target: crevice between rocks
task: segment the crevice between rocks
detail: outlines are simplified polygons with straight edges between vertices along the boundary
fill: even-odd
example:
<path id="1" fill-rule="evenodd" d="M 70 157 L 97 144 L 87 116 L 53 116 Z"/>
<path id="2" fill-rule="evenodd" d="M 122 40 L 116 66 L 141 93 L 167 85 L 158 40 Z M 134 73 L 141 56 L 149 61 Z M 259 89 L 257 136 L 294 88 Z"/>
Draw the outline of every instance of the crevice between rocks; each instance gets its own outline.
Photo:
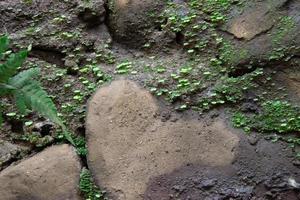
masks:
<path id="1" fill-rule="evenodd" d="M 243 68 L 241 67 L 237 68 L 233 71 L 229 72 L 229 77 L 233 77 L 234 78 L 238 77 L 243 76 L 252 72 L 256 70 L 258 67 L 256 64 L 255 66 L 243 67 Z"/>
<path id="2" fill-rule="evenodd" d="M 39 46 L 34 46 L 31 51 L 29 55 L 31 57 L 35 57 L 43 60 L 49 63 L 54 64 L 58 66 L 64 66 L 64 58 L 67 55 L 56 49 L 47 47 Z"/>
<path id="3" fill-rule="evenodd" d="M 104 0 L 104 7 L 105 11 L 104 24 L 107 28 L 108 32 L 110 35 L 112 39 L 112 42 L 114 42 L 114 40 L 113 36 L 109 22 L 109 16 L 110 18 L 111 10 L 109 8 L 109 0 Z"/>

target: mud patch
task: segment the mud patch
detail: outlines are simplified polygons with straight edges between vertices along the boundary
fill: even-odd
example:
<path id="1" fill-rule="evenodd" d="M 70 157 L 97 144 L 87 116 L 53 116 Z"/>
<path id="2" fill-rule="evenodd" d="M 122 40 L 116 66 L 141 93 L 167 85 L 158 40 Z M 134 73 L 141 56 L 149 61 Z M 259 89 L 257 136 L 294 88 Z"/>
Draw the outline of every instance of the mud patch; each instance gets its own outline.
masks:
<path id="1" fill-rule="evenodd" d="M 258 141 L 254 143 L 244 135 L 240 135 L 241 139 L 237 148 L 235 161 L 231 164 L 226 166 L 212 167 L 201 164 L 195 164 L 188 166 L 183 166 L 175 170 L 171 173 L 159 176 L 150 180 L 145 195 L 145 199 L 150 200 L 159 199 L 163 200 L 170 199 L 188 199 L 192 200 L 201 199 L 209 200 L 238 199 L 284 199 L 295 200 L 299 199 L 299 190 L 292 187 L 289 183 L 289 179 L 299 180 L 300 176 L 296 167 L 292 165 L 289 156 L 291 150 L 282 143 L 275 144 L 265 140 L 257 138 Z"/>

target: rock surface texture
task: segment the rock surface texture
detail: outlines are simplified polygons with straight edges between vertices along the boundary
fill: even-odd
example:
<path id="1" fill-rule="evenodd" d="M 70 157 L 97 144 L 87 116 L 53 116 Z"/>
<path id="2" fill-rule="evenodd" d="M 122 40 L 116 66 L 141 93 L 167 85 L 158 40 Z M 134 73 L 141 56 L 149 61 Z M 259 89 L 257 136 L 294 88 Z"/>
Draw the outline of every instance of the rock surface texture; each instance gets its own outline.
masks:
<path id="1" fill-rule="evenodd" d="M 150 15 L 158 16 L 162 10 L 165 1 L 159 0 L 109 0 L 109 4 L 111 12 L 109 16 L 109 25 L 115 38 L 118 42 L 123 43 L 129 46 L 136 47 L 144 44 L 147 40 L 148 35 L 154 30 L 155 26 L 155 18 Z"/>
<path id="2" fill-rule="evenodd" d="M 68 145 L 60 145 L 58 146 L 53 146 L 34 156 L 23 161 L 15 166 L 11 166 L 3 170 L 0 174 L 0 199 L 3 200 L 71 200 L 81 199 L 78 194 L 78 190 L 79 176 L 81 168 L 80 162 L 73 148 Z"/>
<path id="3" fill-rule="evenodd" d="M 253 63 L 265 66 L 272 61 L 288 55 L 292 57 L 300 53 L 299 44 L 300 46 L 300 16 L 299 12 L 300 6 L 300 1 L 277 0 L 271 1 L 263 1 L 256 0 L 252 1 L 249 1 L 241 13 L 235 12 L 225 26 L 226 31 L 234 36 L 234 39 L 228 37 L 242 53 L 236 55 L 236 59 L 235 64 L 238 65 L 253 64 Z"/>
<path id="4" fill-rule="evenodd" d="M 1 140 L 0 141 L 0 169 L 4 168 L 5 167 L 12 162 L 18 159 L 18 158 L 22 156 L 22 154 L 27 154 L 22 152 L 26 152 L 27 149 L 17 145 L 11 143 L 7 141 Z"/>
<path id="5" fill-rule="evenodd" d="M 180 119 L 175 122 L 162 122 L 157 116 L 160 107 L 150 93 L 130 81 L 121 80 L 114 82 L 109 86 L 100 89 L 91 100 L 89 104 L 87 120 L 87 131 L 89 152 L 88 159 L 89 165 L 99 184 L 104 186 L 113 194 L 115 199 L 143 199 L 143 195 L 149 178 L 153 176 L 158 176 L 162 174 L 169 173 L 175 169 L 193 163 L 201 163 L 212 166 L 220 166 L 230 164 L 234 157 L 234 148 L 237 144 L 239 140 L 226 126 L 223 121 L 216 120 L 209 124 L 203 124 L 196 120 L 184 119 Z"/>
<path id="6" fill-rule="evenodd" d="M 299 69 L 297 65 L 298 64 L 300 63 L 300 59 L 295 59 L 296 66 L 289 66 L 287 69 L 286 67 L 281 69 L 280 70 L 275 76 L 274 78 L 278 84 L 279 83 L 282 86 L 284 86 L 286 90 L 286 92 L 290 100 L 299 105 L 300 99 L 300 73 Z"/>
<path id="7" fill-rule="evenodd" d="M 4 1 L 0 1 L 0 12 L 3 14 L 0 17 L 0 32 L 7 32 L 12 40 L 22 45 L 27 45 L 32 44 L 33 49 L 32 54 L 43 59 L 48 56 L 54 53 L 54 58 L 50 60 L 46 59 L 48 61 L 58 60 L 64 58 L 65 54 L 60 51 L 69 51 L 77 47 L 81 47 L 85 45 L 97 51 L 106 42 L 110 42 L 111 39 L 106 26 L 103 24 L 106 16 L 106 12 L 103 0 L 97 0 L 83 1 L 79 0 L 69 1 L 52 0 L 54 1 L 42 0 L 36 0 L 28 1 L 18 0 L 12 1 L 6 0 Z M 63 65 L 63 63 L 55 63 L 59 65 Z"/>

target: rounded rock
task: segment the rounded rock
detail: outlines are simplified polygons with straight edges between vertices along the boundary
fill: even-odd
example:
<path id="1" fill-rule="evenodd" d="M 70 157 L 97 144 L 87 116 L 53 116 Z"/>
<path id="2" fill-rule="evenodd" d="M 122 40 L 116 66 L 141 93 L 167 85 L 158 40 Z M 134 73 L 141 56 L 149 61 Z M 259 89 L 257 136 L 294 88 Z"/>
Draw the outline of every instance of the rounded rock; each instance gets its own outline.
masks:
<path id="1" fill-rule="evenodd" d="M 72 200 L 81 199 L 79 195 L 78 188 L 79 178 L 81 167 L 79 159 L 75 152 L 73 147 L 66 145 L 53 146 L 25 160 L 14 166 L 11 166 L 3 170 L 0 174 L 0 194 L 1 200 L 34 200 L 38 199 L 49 200 Z"/>

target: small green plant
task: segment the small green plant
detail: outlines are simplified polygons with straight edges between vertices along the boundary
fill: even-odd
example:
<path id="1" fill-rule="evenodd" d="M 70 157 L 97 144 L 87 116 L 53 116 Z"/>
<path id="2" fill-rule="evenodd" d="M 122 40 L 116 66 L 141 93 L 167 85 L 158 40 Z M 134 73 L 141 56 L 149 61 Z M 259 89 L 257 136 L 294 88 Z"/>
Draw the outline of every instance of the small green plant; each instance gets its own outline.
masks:
<path id="1" fill-rule="evenodd" d="M 249 118 L 247 116 L 240 112 L 237 112 L 233 115 L 232 120 L 233 126 L 236 128 L 243 128 L 245 132 L 249 132 L 250 131 L 250 127 L 248 126 L 251 122 Z"/>
<path id="2" fill-rule="evenodd" d="M 276 100 L 277 101 L 272 101 L 267 101 L 262 104 L 260 113 L 249 116 L 239 112 L 235 113 L 232 120 L 234 126 L 238 128 L 243 128 L 247 127 L 247 129 L 252 130 L 258 131 L 264 133 L 276 132 L 277 133 L 300 133 L 300 108 L 292 105 L 288 102 Z"/>
<path id="3" fill-rule="evenodd" d="M 129 73 L 130 69 L 131 71 L 132 66 L 132 62 L 126 61 L 122 62 L 121 64 L 117 65 L 115 72 L 118 74 L 125 74 Z"/>
<path id="4" fill-rule="evenodd" d="M 253 126 L 258 130 L 264 132 L 271 132 L 273 131 L 281 133 L 296 132 L 300 132 L 300 109 L 297 107 L 292 106 L 290 103 L 283 101 L 266 101 L 262 106 L 262 110 L 261 114 L 258 115 L 253 118 L 255 122 Z"/>
<path id="5" fill-rule="evenodd" d="M 255 80 L 259 77 L 263 75 L 263 71 L 260 67 L 254 71 L 245 75 L 237 77 L 230 77 L 226 76 L 220 77 L 220 81 L 214 87 L 211 91 L 210 95 L 208 97 L 200 99 L 198 103 L 200 108 L 205 109 L 203 110 L 208 110 L 219 105 L 223 105 L 225 103 L 237 103 L 243 100 L 245 96 L 244 94 L 252 88 L 255 88 L 257 84 L 253 81 Z"/>
<path id="6" fill-rule="evenodd" d="M 15 140 L 20 141 L 24 141 L 33 145 L 36 147 L 45 147 L 53 142 L 53 138 L 47 135 L 48 136 L 44 136 L 44 137 L 37 133 L 33 132 L 34 133 L 28 133 L 21 135 L 14 135 L 12 138 Z"/>
<path id="7" fill-rule="evenodd" d="M 96 200 L 105 199 L 104 196 L 103 191 L 102 193 L 98 187 L 97 187 L 93 181 L 92 175 L 91 174 L 89 170 L 85 168 L 83 168 L 80 175 L 80 179 L 79 186 L 80 190 L 83 194 L 86 200 Z"/>
<path id="8" fill-rule="evenodd" d="M 288 34 L 295 28 L 296 28 L 296 23 L 294 18 L 287 16 L 282 16 L 284 17 L 280 17 L 279 22 L 276 28 L 277 28 L 276 32 L 272 35 L 273 39 L 272 40 L 273 44 L 279 44 L 283 42 L 283 38 Z"/>
<path id="9" fill-rule="evenodd" d="M 160 73 L 160 74 L 166 72 L 166 68 L 163 66 L 160 65 L 155 67 L 155 72 Z"/>
<path id="10" fill-rule="evenodd" d="M 234 127 L 239 128 L 244 128 L 245 132 L 256 131 L 261 133 L 272 134 L 272 135 L 267 137 L 273 142 L 277 142 L 279 140 L 287 142 L 291 148 L 295 148 L 295 147 L 300 145 L 300 140 L 299 136 L 300 128 L 300 108 L 289 103 L 285 101 L 273 100 L 264 102 L 261 106 L 261 109 L 259 113 L 252 114 L 248 114 L 240 112 L 236 112 L 232 117 L 232 123 Z M 295 149 L 296 154 L 296 158 L 300 159 L 300 152 Z"/>
<path id="11" fill-rule="evenodd" d="M 78 155 L 85 156 L 87 155 L 87 150 L 85 138 L 81 136 L 76 137 L 73 135 L 74 145 L 76 149 Z"/>
<path id="12" fill-rule="evenodd" d="M 62 129 L 68 141 L 74 144 L 74 143 L 68 132 L 66 127 L 58 116 L 56 108 L 54 104 L 40 84 L 36 79 L 40 72 L 38 68 L 33 68 L 26 70 L 24 70 L 18 73 L 18 69 L 22 66 L 23 62 L 26 60 L 28 52 L 27 50 L 20 51 L 16 53 L 7 52 L 9 44 L 9 40 L 7 36 L 2 36 L 0 39 L 0 96 L 1 98 L 8 97 L 13 97 L 17 107 L 21 114 L 27 114 L 29 110 L 35 111 L 59 125 Z M 2 122 L 2 117 L 0 114 L 0 122 Z M 0 104 L 0 109 L 2 106 Z"/>

